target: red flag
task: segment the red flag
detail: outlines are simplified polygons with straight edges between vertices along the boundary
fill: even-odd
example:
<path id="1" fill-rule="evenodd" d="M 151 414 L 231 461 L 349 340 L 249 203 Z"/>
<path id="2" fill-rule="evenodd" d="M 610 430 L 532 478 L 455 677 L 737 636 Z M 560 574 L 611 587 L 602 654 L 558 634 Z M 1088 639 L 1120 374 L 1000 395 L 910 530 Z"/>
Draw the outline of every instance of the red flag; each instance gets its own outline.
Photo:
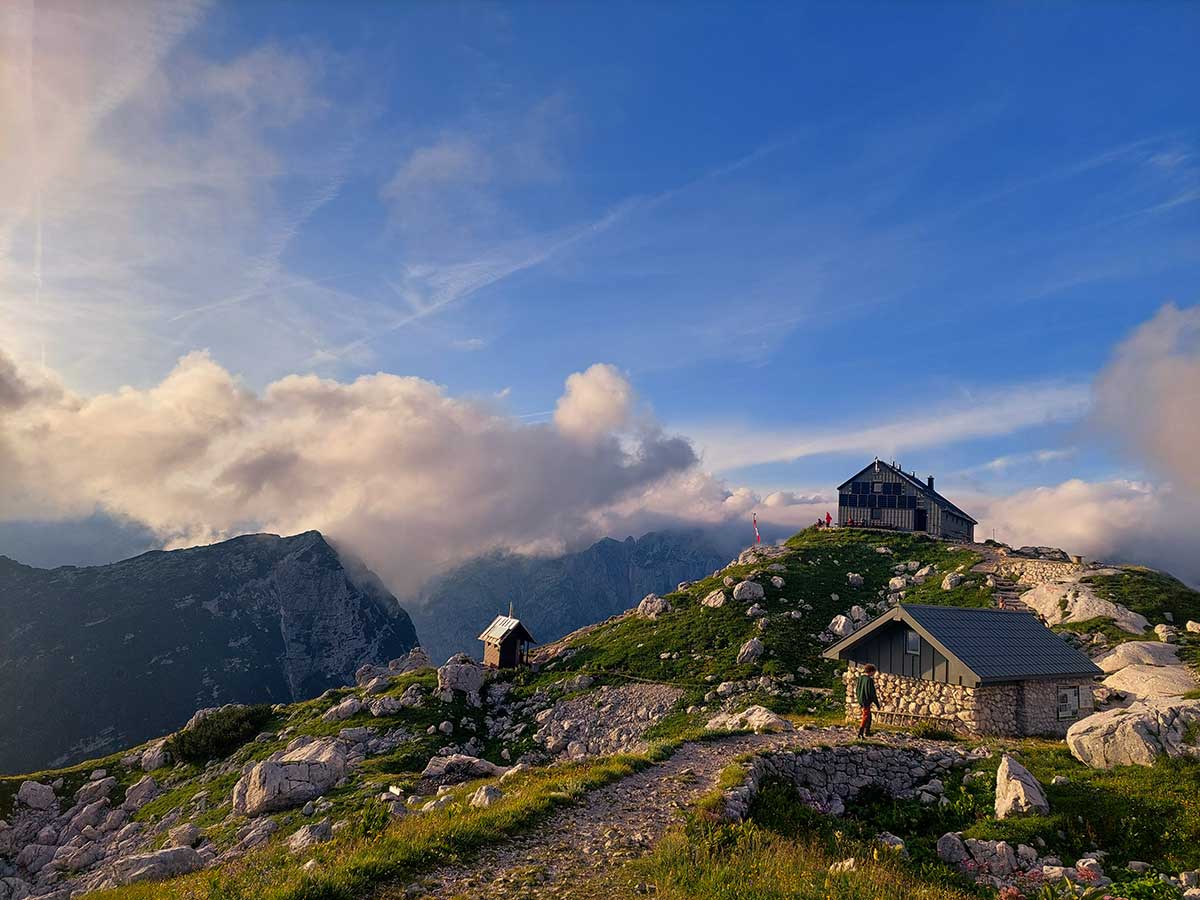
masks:
<path id="1" fill-rule="evenodd" d="M 753 521 L 755 537 L 755 543 L 757 544 L 761 543 L 761 537 L 758 528 L 757 523 L 756 512 L 753 515 Z"/>

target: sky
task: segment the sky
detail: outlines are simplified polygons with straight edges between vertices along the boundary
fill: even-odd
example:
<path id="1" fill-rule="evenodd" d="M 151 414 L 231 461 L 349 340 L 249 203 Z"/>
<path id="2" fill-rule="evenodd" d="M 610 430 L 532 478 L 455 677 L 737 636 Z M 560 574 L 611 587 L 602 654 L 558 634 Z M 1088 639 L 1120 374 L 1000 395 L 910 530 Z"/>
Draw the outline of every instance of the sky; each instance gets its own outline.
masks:
<path id="1" fill-rule="evenodd" d="M 496 545 L 548 553 L 601 536 L 696 523 L 745 530 L 753 513 L 780 535 L 825 513 L 839 483 L 877 455 L 926 475 L 980 521 L 979 535 L 1161 565 L 1200 584 L 1186 535 L 1200 525 L 1200 488 L 1186 450 L 1200 440 L 1200 65 L 1200 8 L 1187 3 L 803 4 L 375 3 L 15 2 L 0 7 L 0 515 L 0 552 L 36 564 L 95 563 L 150 546 L 181 546 L 252 530 L 322 529 L 358 552 L 397 590 L 410 590 L 437 567 Z"/>

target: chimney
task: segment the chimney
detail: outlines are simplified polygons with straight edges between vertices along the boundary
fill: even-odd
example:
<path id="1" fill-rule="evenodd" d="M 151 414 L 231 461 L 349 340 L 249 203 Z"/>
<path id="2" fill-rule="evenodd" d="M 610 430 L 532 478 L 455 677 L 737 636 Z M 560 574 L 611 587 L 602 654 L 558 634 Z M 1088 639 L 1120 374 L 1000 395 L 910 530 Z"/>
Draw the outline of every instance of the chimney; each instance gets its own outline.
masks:
<path id="1" fill-rule="evenodd" d="M 928 487 L 930 491 L 934 490 L 934 476 L 929 474 L 927 481 Z"/>
<path id="2" fill-rule="evenodd" d="M 510 618 L 514 617 L 514 611 L 513 604 L 510 600 L 509 610 L 508 614 Z M 932 478 L 931 483 L 932 485 Z"/>

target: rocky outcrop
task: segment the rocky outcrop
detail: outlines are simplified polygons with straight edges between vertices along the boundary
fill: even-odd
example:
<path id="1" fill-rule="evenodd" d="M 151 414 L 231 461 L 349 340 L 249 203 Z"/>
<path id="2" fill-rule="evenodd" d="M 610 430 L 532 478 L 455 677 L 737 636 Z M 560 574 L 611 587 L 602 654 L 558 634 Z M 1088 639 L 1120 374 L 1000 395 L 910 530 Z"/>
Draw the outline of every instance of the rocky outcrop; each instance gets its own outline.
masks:
<path id="1" fill-rule="evenodd" d="M 1007 754 L 1004 754 L 997 772 L 995 794 L 995 817 L 999 819 L 1032 814 L 1049 814 L 1049 805 L 1042 786 L 1026 768 Z"/>
<path id="2" fill-rule="evenodd" d="M 1105 678 L 1102 683 L 1106 687 L 1139 700 L 1153 700 L 1180 697 L 1189 692 L 1200 689 L 1200 682 L 1187 665 L 1181 663 L 1169 666 L 1149 665 L 1132 665 L 1126 666 Z"/>
<path id="3" fill-rule="evenodd" d="M 681 689 L 662 684 L 631 684 L 617 687 L 606 686 L 583 696 L 559 700 L 550 708 L 538 713 L 536 720 L 539 726 L 533 740 L 551 753 L 577 757 L 622 752 L 641 752 L 647 747 L 643 737 L 645 731 L 670 711 L 683 693 Z"/>
<path id="4" fill-rule="evenodd" d="M 344 776 L 346 768 L 346 746 L 338 739 L 314 739 L 274 754 L 262 762 L 249 765 L 233 789 L 232 806 L 234 812 L 240 815 L 255 816 L 268 812 L 295 807 L 322 795 Z"/>
<path id="5" fill-rule="evenodd" d="M 1021 601 L 1040 615 L 1047 623 L 1052 625 L 1070 622 L 1083 622 L 1098 618 L 1109 619 L 1118 627 L 1132 634 L 1142 634 L 1149 626 L 1148 620 L 1143 616 L 1130 610 L 1124 606 L 1098 597 L 1093 590 L 1082 578 L 1086 575 L 1118 574 L 1120 569 L 1096 569 L 1092 570 L 1077 570 L 1074 574 L 1058 580 L 1036 582 L 1034 587 L 1021 594 Z"/>
<path id="6" fill-rule="evenodd" d="M 27 780 L 21 784 L 16 796 L 17 802 L 37 810 L 48 810 L 57 802 L 53 786 Z"/>
<path id="7" fill-rule="evenodd" d="M 193 714 L 200 685 L 207 703 L 275 703 L 312 698 L 331 688 L 352 684 L 357 667 L 398 657 L 417 643 L 408 615 L 370 572 L 342 557 L 315 531 L 290 537 L 248 535 L 208 546 L 147 554 L 105 566 L 36 569 L 2 560 L 0 570 L 0 657 L 9 663 L 0 682 L 0 721 L 21 722 L 21 728 L 0 728 L 0 771 L 31 771 L 103 755 L 176 730 Z M 131 690 L 132 679 L 156 684 L 152 699 Z M 54 710 L 54 715 L 28 715 L 34 707 Z"/>
<path id="8" fill-rule="evenodd" d="M 486 670 L 477 662 L 465 654 L 456 654 L 437 670 L 439 692 L 444 699 L 451 700 L 455 692 L 464 694 L 471 705 L 479 706 L 481 702 L 481 692 L 486 676 Z"/>
<path id="9" fill-rule="evenodd" d="M 792 725 L 788 720 L 759 705 L 754 705 L 738 712 L 722 713 L 709 719 L 705 727 L 711 731 L 751 731 L 755 733 L 780 733 L 792 730 Z"/>
<path id="10" fill-rule="evenodd" d="M 1151 765 L 1159 756 L 1182 757 L 1200 757 L 1200 742 L 1194 738 L 1196 729 L 1200 729 L 1200 700 L 1185 701 L 1168 699 L 1135 703 L 1128 707 L 1115 709 L 1093 715 L 1074 724 L 1067 733 L 1066 740 L 1073 757 L 1093 768 L 1108 768 L 1121 765 Z"/>
<path id="11" fill-rule="evenodd" d="M 1129 641 L 1117 645 L 1113 650 L 1098 657 L 1094 662 L 1106 673 L 1111 674 L 1131 665 L 1164 666 L 1172 666 L 1179 665 L 1178 646 L 1154 641 Z"/>
<path id="12" fill-rule="evenodd" d="M 113 880 L 115 884 L 123 885 L 143 881 L 157 881 L 195 871 L 203 867 L 206 859 L 191 847 L 175 847 L 147 853 L 128 856 L 115 863 L 113 867 Z"/>
<path id="13" fill-rule="evenodd" d="M 736 657 L 736 662 L 738 665 L 756 663 L 764 653 L 765 648 L 762 642 L 757 638 L 751 638 L 742 645 Z"/>
<path id="14" fill-rule="evenodd" d="M 720 608 L 728 601 L 725 593 L 722 589 L 718 589 L 711 592 L 701 600 L 701 605 L 708 608 Z"/>

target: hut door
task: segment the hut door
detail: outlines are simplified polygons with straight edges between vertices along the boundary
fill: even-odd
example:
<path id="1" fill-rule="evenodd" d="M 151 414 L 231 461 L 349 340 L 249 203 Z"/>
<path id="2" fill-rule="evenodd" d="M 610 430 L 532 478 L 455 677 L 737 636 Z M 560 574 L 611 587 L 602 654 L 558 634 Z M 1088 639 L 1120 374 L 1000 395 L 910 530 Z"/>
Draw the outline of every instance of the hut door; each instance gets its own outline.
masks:
<path id="1" fill-rule="evenodd" d="M 927 510 L 923 509 L 914 509 L 914 531 L 927 531 Z"/>

